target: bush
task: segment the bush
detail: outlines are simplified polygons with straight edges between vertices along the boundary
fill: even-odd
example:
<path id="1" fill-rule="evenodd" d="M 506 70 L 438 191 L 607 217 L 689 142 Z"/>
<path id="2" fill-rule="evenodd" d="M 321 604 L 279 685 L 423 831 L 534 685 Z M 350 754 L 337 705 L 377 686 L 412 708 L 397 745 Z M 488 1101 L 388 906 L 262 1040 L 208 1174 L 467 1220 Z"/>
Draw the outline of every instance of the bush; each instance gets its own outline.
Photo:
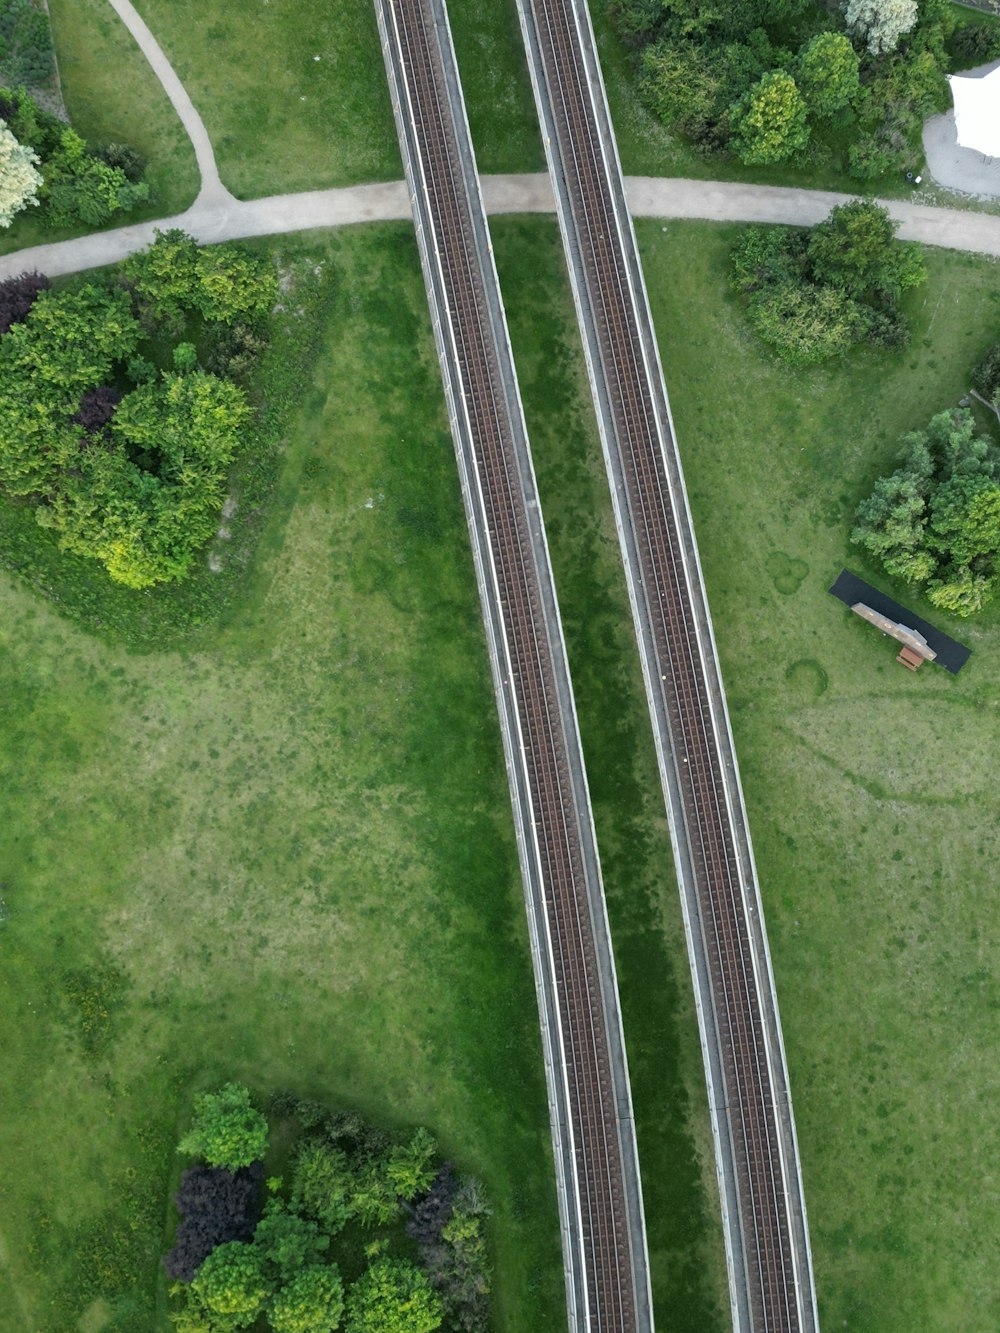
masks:
<path id="1" fill-rule="evenodd" d="M 0 282 L 0 336 L 6 333 L 12 325 L 23 321 L 40 293 L 51 288 L 51 283 L 47 276 L 33 270 Z"/>
<path id="2" fill-rule="evenodd" d="M 259 1216 L 263 1167 L 260 1162 L 233 1172 L 223 1168 L 200 1165 L 185 1170 L 174 1203 L 182 1218 L 178 1226 L 173 1247 L 162 1261 L 168 1277 L 190 1282 L 198 1268 L 216 1247 L 228 1241 L 251 1241 Z"/>
<path id="3" fill-rule="evenodd" d="M 974 386 L 985 399 L 996 406 L 1000 404 L 1000 343 L 996 343 L 987 352 L 985 356 L 975 369 L 972 378 Z"/>
<path id="4" fill-rule="evenodd" d="M 251 1106 L 249 1091 L 241 1085 L 229 1083 L 218 1092 L 202 1094 L 196 1098 L 194 1121 L 191 1128 L 178 1145 L 179 1152 L 204 1158 L 210 1165 L 236 1170 L 250 1165 L 264 1156 L 267 1147 L 268 1129 L 266 1119 Z"/>
<path id="5" fill-rule="evenodd" d="M 93 150 L 93 155 L 110 167 L 121 170 L 130 182 L 137 183 L 141 180 L 146 170 L 147 160 L 143 155 L 129 145 L 118 143 L 109 143 Z"/>
<path id="6" fill-rule="evenodd" d="M 740 160 L 747 164 L 773 164 L 787 160 L 805 147 L 809 137 L 806 105 L 792 77 L 784 71 L 776 70 L 765 74 L 733 108 L 731 114 L 731 146 Z"/>
<path id="7" fill-rule="evenodd" d="M 275 1294 L 268 1311 L 268 1321 L 275 1333 L 331 1333 L 339 1326 L 344 1307 L 342 1283 L 336 1265 L 315 1265 L 303 1269 Z"/>
<path id="8" fill-rule="evenodd" d="M 54 227 L 72 226 L 80 222 L 95 227 L 105 225 L 116 213 L 129 211 L 149 197 L 149 186 L 143 183 L 131 183 L 121 168 L 111 166 L 87 151 L 85 141 L 71 128 L 66 128 L 61 135 L 59 147 L 45 163 L 43 197 L 47 202 L 46 221 Z"/>
<path id="9" fill-rule="evenodd" d="M 30 0 L 0 0 L 0 74 L 12 84 L 39 88 L 53 76 L 55 65 L 48 15 Z"/>
<path id="10" fill-rule="evenodd" d="M 348 1295 L 346 1333 L 431 1333 L 440 1327 L 442 1319 L 441 1303 L 422 1272 L 408 1262 L 384 1259 L 373 1264 L 359 1280 L 353 1284 Z"/>
<path id="11" fill-rule="evenodd" d="M 768 290 L 753 300 L 749 308 L 750 320 L 758 335 L 792 365 L 806 367 L 844 353 L 863 338 L 868 323 L 859 306 L 848 294 L 833 287 L 785 284 Z"/>
<path id="12" fill-rule="evenodd" d="M 327 1235 L 334 1235 L 343 1229 L 353 1212 L 351 1198 L 353 1186 L 351 1171 L 344 1153 L 330 1144 L 315 1140 L 307 1140 L 300 1148 L 295 1158 L 291 1192 L 291 1207 L 303 1216 L 315 1220 Z"/>
<path id="13" fill-rule="evenodd" d="M 264 1271 L 263 1260 L 254 1247 L 237 1241 L 225 1243 L 214 1249 L 196 1273 L 189 1287 L 191 1308 L 199 1314 L 206 1316 L 209 1331 L 217 1322 L 226 1332 L 249 1327 L 263 1310 L 272 1290 Z"/>

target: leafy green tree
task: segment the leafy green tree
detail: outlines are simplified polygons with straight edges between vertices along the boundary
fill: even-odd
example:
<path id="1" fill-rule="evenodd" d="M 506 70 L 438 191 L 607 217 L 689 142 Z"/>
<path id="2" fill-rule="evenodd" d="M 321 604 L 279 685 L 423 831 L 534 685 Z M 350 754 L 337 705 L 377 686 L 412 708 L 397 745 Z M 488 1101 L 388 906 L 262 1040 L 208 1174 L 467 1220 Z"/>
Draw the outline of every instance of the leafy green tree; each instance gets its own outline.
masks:
<path id="1" fill-rule="evenodd" d="M 900 455 L 901 467 L 890 476 L 879 480 L 870 496 L 858 507 L 858 523 L 851 538 L 878 558 L 888 573 L 927 585 L 927 595 L 934 604 L 961 616 L 979 610 L 993 593 L 1000 571 L 1000 449 L 991 440 L 975 436 L 975 422 L 968 411 L 947 411 L 936 415 L 925 430 L 904 436 Z"/>
<path id="2" fill-rule="evenodd" d="M 238 319 L 253 320 L 269 313 L 277 298 L 278 290 L 277 278 L 272 263 L 235 245 L 203 247 L 198 253 L 196 302 L 204 318 L 208 321 L 230 323 Z"/>
<path id="3" fill-rule="evenodd" d="M 785 161 L 806 146 L 809 136 L 806 105 L 793 78 L 786 71 L 776 70 L 764 75 L 732 109 L 730 117 L 732 149 L 745 164 L 772 164 Z"/>
<path id="4" fill-rule="evenodd" d="M 377 1158 L 371 1158 L 356 1171 L 353 1179 L 351 1201 L 352 1212 L 365 1226 L 386 1225 L 394 1221 L 400 1214 L 399 1200 L 387 1172 L 387 1163 Z"/>
<path id="5" fill-rule="evenodd" d="M 828 119 L 847 108 L 857 94 L 859 87 L 859 59 L 848 38 L 841 33 L 823 32 L 816 35 L 802 48 L 797 61 L 796 81 L 810 113 L 818 119 Z"/>
<path id="6" fill-rule="evenodd" d="M 832 287 L 786 284 L 767 289 L 754 298 L 749 308 L 750 320 L 758 335 L 785 360 L 795 366 L 810 366 L 845 352 L 864 337 L 868 325 L 863 311 L 847 293 Z"/>
<path id="7" fill-rule="evenodd" d="M 335 1265 L 314 1265 L 302 1269 L 292 1280 L 275 1294 L 268 1309 L 268 1320 L 275 1333 L 331 1333 L 339 1327 L 344 1311 L 343 1285 L 338 1271 Z"/>
<path id="8" fill-rule="evenodd" d="M 1000 343 L 996 343 L 988 351 L 973 373 L 973 384 L 980 394 L 989 402 L 996 406 L 1000 403 Z"/>
<path id="9" fill-rule="evenodd" d="M 47 202 L 47 220 L 54 226 L 66 226 L 81 222 L 91 226 L 101 226 L 119 212 L 127 212 L 149 197 L 149 186 L 142 182 L 130 182 L 122 169 L 111 166 L 89 152 L 83 138 L 68 126 L 61 135 L 59 148 L 45 163 L 42 196 Z"/>
<path id="10" fill-rule="evenodd" d="M 408 1262 L 383 1259 L 373 1264 L 351 1288 L 348 1295 L 346 1333 L 431 1333 L 440 1327 L 442 1316 L 440 1300 L 431 1288 L 425 1274 Z"/>
<path id="11" fill-rule="evenodd" d="M 427 1190 L 436 1173 L 435 1159 L 436 1147 L 434 1139 L 427 1130 L 421 1127 L 417 1129 L 409 1143 L 394 1149 L 390 1152 L 386 1166 L 386 1175 L 390 1186 L 398 1197 L 409 1202 Z"/>
<path id="12" fill-rule="evenodd" d="M 917 21 L 918 9 L 917 0 L 848 0 L 845 11 L 845 19 L 848 31 L 865 43 L 869 53 L 878 56 L 895 50 L 902 36 L 913 28 Z"/>
<path id="13" fill-rule="evenodd" d="M 886 209 L 870 201 L 859 199 L 834 207 L 829 218 L 812 229 L 808 249 L 808 261 L 815 280 L 840 288 L 859 299 L 897 298 L 906 291 L 926 280 L 926 268 L 919 246 L 913 243 L 901 243 L 894 238 L 898 225 L 891 219 Z"/>
<path id="14" fill-rule="evenodd" d="M 195 1310 L 208 1316 L 211 1326 L 226 1330 L 248 1328 L 263 1311 L 273 1290 L 266 1276 L 262 1258 L 254 1246 L 234 1240 L 216 1247 L 197 1271 L 190 1285 L 190 1300 Z"/>
<path id="15" fill-rule="evenodd" d="M 307 1140 L 297 1153 L 294 1164 L 290 1204 L 293 1210 L 317 1223 L 326 1235 L 336 1235 L 352 1216 L 351 1198 L 353 1187 L 352 1173 L 344 1153 L 329 1143 L 319 1140 Z"/>
<path id="16" fill-rule="evenodd" d="M 42 177 L 36 169 L 41 162 L 31 147 L 20 143 L 4 121 L 0 119 L 0 226 L 9 227 L 16 214 L 28 207 L 38 205 L 37 193 L 42 183 Z"/>
<path id="17" fill-rule="evenodd" d="M 329 1244 L 328 1236 L 321 1235 L 316 1223 L 288 1210 L 280 1200 L 273 1200 L 267 1207 L 254 1233 L 254 1245 L 262 1256 L 266 1271 L 279 1285 L 288 1282 L 302 1269 L 316 1264 L 322 1259 Z"/>
<path id="18" fill-rule="evenodd" d="M 236 1170 L 262 1158 L 266 1150 L 268 1130 L 266 1119 L 251 1106 L 249 1090 L 239 1084 L 229 1083 L 216 1093 L 200 1094 L 195 1101 L 195 1113 L 192 1127 L 179 1143 L 178 1152 L 200 1157 L 211 1165 Z"/>
<path id="19" fill-rule="evenodd" d="M 185 313 L 196 307 L 198 296 L 198 245 L 192 237 L 177 228 L 166 231 L 156 230 L 154 243 L 126 260 L 122 270 L 124 280 L 136 294 L 142 309 L 150 315 L 148 322 L 158 322 L 179 332 L 183 325 Z"/>

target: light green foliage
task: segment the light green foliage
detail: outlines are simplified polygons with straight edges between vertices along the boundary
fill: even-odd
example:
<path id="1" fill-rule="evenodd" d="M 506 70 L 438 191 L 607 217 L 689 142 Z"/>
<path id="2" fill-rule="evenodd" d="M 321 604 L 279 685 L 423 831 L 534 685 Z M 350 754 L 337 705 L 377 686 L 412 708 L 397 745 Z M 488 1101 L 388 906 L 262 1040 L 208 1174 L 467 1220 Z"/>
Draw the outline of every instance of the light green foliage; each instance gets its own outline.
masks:
<path id="1" fill-rule="evenodd" d="M 365 1226 L 387 1225 L 398 1217 L 400 1210 L 399 1200 L 387 1173 L 387 1163 L 377 1158 L 371 1158 L 360 1166 L 353 1177 L 351 1203 L 352 1212 Z"/>
<path id="2" fill-rule="evenodd" d="M 886 209 L 870 201 L 857 199 L 834 207 L 829 218 L 812 229 L 808 250 L 808 258 L 815 280 L 841 288 L 858 298 L 887 297 L 894 299 L 926 279 L 926 268 L 919 245 L 894 240 L 899 225 L 891 219 Z"/>
<path id="3" fill-rule="evenodd" d="M 124 266 L 125 277 L 157 319 L 168 324 L 178 321 L 185 312 L 196 310 L 208 321 L 229 323 L 239 319 L 252 321 L 268 313 L 277 298 L 277 279 L 272 265 L 237 246 L 227 245 L 199 248 L 194 239 L 177 228 L 166 232 L 157 231 L 154 245 L 127 260 Z"/>
<path id="4" fill-rule="evenodd" d="M 347 1302 L 346 1333 L 432 1333 L 441 1326 L 441 1304 L 422 1272 L 408 1262 L 383 1259 L 374 1263 L 350 1289 Z"/>
<path id="5" fill-rule="evenodd" d="M 435 1173 L 436 1144 L 429 1132 L 421 1126 L 407 1145 L 393 1149 L 389 1155 L 386 1167 L 386 1174 L 389 1184 L 399 1198 L 409 1202 L 428 1189 Z"/>
<path id="6" fill-rule="evenodd" d="M 262 1258 L 254 1246 L 239 1242 L 227 1242 L 215 1248 L 198 1270 L 190 1285 L 190 1303 L 196 1315 L 207 1315 L 209 1327 L 222 1333 L 249 1327 L 263 1310 L 271 1291 L 271 1286 L 266 1276 Z"/>
<path id="7" fill-rule="evenodd" d="M 814 36 L 800 51 L 796 68 L 796 81 L 810 113 L 817 118 L 826 119 L 846 109 L 859 90 L 859 59 L 848 38 L 841 33 L 823 32 Z"/>
<path id="8" fill-rule="evenodd" d="M 187 374 L 196 369 L 198 364 L 197 351 L 194 344 L 185 342 L 175 346 L 172 353 L 172 359 L 175 370 L 180 374 Z"/>
<path id="9" fill-rule="evenodd" d="M 901 467 L 889 477 L 879 479 L 871 495 L 857 508 L 858 523 L 851 538 L 878 558 L 888 573 L 927 585 L 927 595 L 933 603 L 963 617 L 979 610 L 992 595 L 997 582 L 1000 547 L 1000 450 L 992 441 L 975 435 L 975 424 L 970 412 L 955 410 L 937 414 L 924 432 L 911 433 L 902 440 Z"/>
<path id="10" fill-rule="evenodd" d="M 303 1269 L 276 1293 L 268 1308 L 268 1322 L 275 1333 L 331 1333 L 339 1327 L 344 1309 L 343 1287 L 336 1265 L 313 1265 Z"/>
<path id="11" fill-rule="evenodd" d="M 845 11 L 845 18 L 848 30 L 865 43 L 870 54 L 878 56 L 895 50 L 903 34 L 911 30 L 917 21 L 918 11 L 917 0 L 848 0 Z"/>
<path id="12" fill-rule="evenodd" d="M 196 1098 L 194 1119 L 191 1129 L 180 1141 L 177 1151 L 202 1158 L 210 1164 L 235 1170 L 261 1159 L 266 1151 L 268 1130 L 266 1119 L 252 1107 L 248 1090 L 240 1084 L 228 1083 L 218 1093 L 205 1093 Z"/>
<path id="13" fill-rule="evenodd" d="M 771 164 L 785 161 L 805 147 L 809 137 L 806 105 L 791 74 L 777 70 L 765 74 L 733 108 L 731 115 L 732 135 L 731 144 L 734 151 L 745 164 Z"/>
<path id="14" fill-rule="evenodd" d="M 10 225 L 15 215 L 31 205 L 38 206 L 37 192 L 42 183 L 42 177 L 36 168 L 39 164 L 39 159 L 30 146 L 19 143 L 4 121 L 0 120 L 0 226 L 6 227 Z"/>
<path id="15" fill-rule="evenodd" d="M 314 1265 L 322 1259 L 329 1244 L 328 1236 L 321 1235 L 316 1223 L 288 1210 L 280 1200 L 271 1200 L 255 1230 L 253 1243 L 263 1259 L 266 1272 L 279 1284 L 287 1284 L 301 1269 Z"/>
<path id="16" fill-rule="evenodd" d="M 143 182 L 130 182 L 121 168 L 112 166 L 87 151 L 86 142 L 71 128 L 66 128 L 61 135 L 59 149 L 44 162 L 42 197 L 47 202 L 46 219 L 52 226 L 69 226 L 81 222 L 89 226 L 103 226 L 117 213 L 127 212 L 149 198 L 149 187 Z"/>
<path id="17" fill-rule="evenodd" d="M 107 381 L 114 362 L 128 356 L 138 343 L 139 330 L 123 294 L 111 294 L 89 285 L 74 291 L 44 291 L 33 304 L 25 320 L 13 326 L 0 341 L 0 488 L 11 496 L 37 495 L 51 499 L 63 475 L 62 470 L 78 453 L 79 429 L 71 424 L 83 392 Z"/>
<path id="18" fill-rule="evenodd" d="M 62 478 L 60 490 L 52 496 L 50 512 L 38 519 L 59 530 L 64 548 L 102 561 L 113 579 L 135 589 L 185 577 L 196 551 L 213 535 L 222 503 L 225 473 L 233 457 L 249 410 L 239 387 L 200 371 L 184 375 L 165 374 L 160 381 L 140 385 L 122 400 L 113 418 L 112 435 L 122 448 L 115 450 L 88 448 L 74 471 Z M 249 1162 L 221 1160 L 201 1152 L 213 1165 L 239 1166 Z M 212 1151 L 228 1152 L 221 1138 Z"/>
<path id="19" fill-rule="evenodd" d="M 749 306 L 750 319 L 758 335 L 792 365 L 808 366 L 843 354 L 863 337 L 866 326 L 864 314 L 858 305 L 848 294 L 833 287 L 788 284 L 776 286 L 760 294 Z"/>
<path id="20" fill-rule="evenodd" d="M 333 1235 L 340 1231 L 352 1215 L 351 1193 L 353 1188 L 352 1175 L 345 1155 L 340 1150 L 321 1140 L 306 1140 L 296 1155 L 292 1179 L 291 1206 L 296 1212 L 317 1222 L 326 1234 Z"/>

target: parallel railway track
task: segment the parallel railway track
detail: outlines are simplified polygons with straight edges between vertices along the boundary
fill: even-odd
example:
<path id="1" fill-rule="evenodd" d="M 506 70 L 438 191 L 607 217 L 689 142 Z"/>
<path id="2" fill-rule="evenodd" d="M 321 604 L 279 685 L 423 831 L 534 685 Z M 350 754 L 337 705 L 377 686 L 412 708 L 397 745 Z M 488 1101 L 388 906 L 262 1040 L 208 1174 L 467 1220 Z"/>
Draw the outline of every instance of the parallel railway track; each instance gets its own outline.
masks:
<path id="1" fill-rule="evenodd" d="M 745 816 L 695 544 L 630 223 L 624 211 L 620 171 L 583 0 L 520 0 L 521 14 L 606 450 L 654 724 L 682 881 L 690 890 L 688 933 L 696 975 L 701 968 L 708 998 L 700 1015 L 709 1076 L 727 1232 L 735 1326 L 758 1333 L 815 1333 L 817 1325 L 804 1209 L 781 1039 Z"/>
<path id="2" fill-rule="evenodd" d="M 533 937 L 553 1119 L 572 1328 L 600 1333 L 642 1333 L 652 1329 L 643 1223 L 625 1059 L 591 817 L 562 639 L 515 380 L 491 261 L 484 263 L 485 216 L 469 178 L 471 155 L 444 12 L 434 0 L 375 0 L 414 208 L 463 483 L 498 698 Z"/>

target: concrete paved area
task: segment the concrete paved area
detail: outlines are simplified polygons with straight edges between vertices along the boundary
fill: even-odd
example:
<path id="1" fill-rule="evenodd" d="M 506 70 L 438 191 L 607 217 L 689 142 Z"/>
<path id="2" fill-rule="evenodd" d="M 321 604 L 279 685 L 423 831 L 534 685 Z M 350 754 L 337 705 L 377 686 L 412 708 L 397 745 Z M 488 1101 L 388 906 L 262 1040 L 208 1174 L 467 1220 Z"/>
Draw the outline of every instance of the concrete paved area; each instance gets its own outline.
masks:
<path id="1" fill-rule="evenodd" d="M 239 201 L 225 191 L 203 189 L 191 209 L 174 216 L 75 239 L 28 248 L 0 258 L 0 280 L 32 268 L 56 276 L 116 263 L 152 242 L 156 228 L 180 227 L 205 243 L 378 221 L 409 219 L 411 214 L 405 182 L 398 181 Z M 633 216 L 812 225 L 826 216 L 833 205 L 852 197 L 846 194 L 735 183 L 630 176 L 625 183 Z M 1000 216 L 899 201 L 882 201 L 900 224 L 899 237 L 942 247 L 1000 257 Z M 554 203 L 548 174 L 485 176 L 482 181 L 486 209 L 490 214 L 554 213 Z"/>
<path id="2" fill-rule="evenodd" d="M 923 126 L 923 143 L 929 174 L 935 182 L 944 187 L 983 199 L 1000 197 L 1000 158 L 989 159 L 975 150 L 960 147 L 957 142 L 954 110 L 946 114 L 930 117 Z"/>

